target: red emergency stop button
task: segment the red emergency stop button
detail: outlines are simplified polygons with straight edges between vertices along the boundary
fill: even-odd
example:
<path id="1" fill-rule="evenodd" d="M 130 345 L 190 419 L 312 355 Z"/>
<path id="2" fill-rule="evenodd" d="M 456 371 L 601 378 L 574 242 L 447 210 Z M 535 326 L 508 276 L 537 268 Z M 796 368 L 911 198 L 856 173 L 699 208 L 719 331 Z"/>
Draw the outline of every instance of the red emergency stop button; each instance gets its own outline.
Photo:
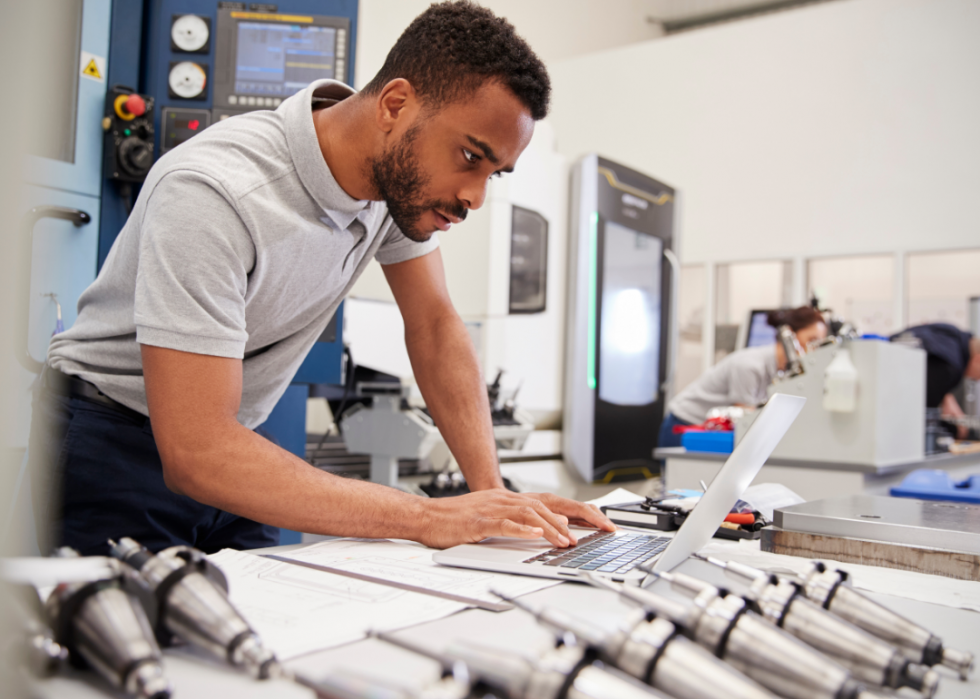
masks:
<path id="1" fill-rule="evenodd" d="M 146 113 L 146 104 L 143 98 L 139 94 L 133 93 L 125 100 L 125 109 L 131 114 L 138 117 Z"/>

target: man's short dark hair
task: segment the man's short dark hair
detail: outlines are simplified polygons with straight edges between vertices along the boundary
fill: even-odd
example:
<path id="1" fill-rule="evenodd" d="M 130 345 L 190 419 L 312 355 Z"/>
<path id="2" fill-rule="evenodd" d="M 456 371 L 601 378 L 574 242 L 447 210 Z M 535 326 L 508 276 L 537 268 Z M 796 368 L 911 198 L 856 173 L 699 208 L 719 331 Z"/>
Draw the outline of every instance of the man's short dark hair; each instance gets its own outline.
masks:
<path id="1" fill-rule="evenodd" d="M 495 79 L 506 85 L 528 109 L 535 121 L 547 116 L 551 89 L 549 77 L 543 63 L 508 21 L 467 0 L 433 4 L 410 24 L 390 51 L 382 68 L 361 93 L 376 94 L 393 79 L 402 78 L 410 82 L 425 104 L 437 107 L 469 95 L 489 80 Z"/>

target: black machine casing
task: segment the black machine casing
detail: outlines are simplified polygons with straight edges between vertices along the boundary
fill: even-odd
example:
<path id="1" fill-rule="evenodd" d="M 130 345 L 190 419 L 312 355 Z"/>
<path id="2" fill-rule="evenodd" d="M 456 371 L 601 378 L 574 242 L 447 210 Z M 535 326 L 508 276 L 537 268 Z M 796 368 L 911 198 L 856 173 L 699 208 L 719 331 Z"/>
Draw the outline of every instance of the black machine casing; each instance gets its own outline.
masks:
<path id="1" fill-rule="evenodd" d="M 674 189 L 646 175 L 591 154 L 578 162 L 573 170 L 572 215 L 563 448 L 564 456 L 587 481 L 627 480 L 654 476 L 658 472 L 652 454 L 665 412 L 674 359 L 674 290 L 679 271 L 673 251 Z"/>

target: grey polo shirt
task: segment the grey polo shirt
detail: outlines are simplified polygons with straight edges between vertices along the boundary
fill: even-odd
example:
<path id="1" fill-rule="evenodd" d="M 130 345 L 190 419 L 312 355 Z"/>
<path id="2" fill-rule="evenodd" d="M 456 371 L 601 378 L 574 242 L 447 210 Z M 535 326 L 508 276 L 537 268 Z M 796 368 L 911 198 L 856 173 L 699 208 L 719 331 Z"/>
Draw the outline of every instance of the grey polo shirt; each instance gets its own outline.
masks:
<path id="1" fill-rule="evenodd" d="M 283 102 L 277 110 L 248 113 L 217 123 L 159 159 L 149 174 L 131 214 L 96 281 L 80 296 L 78 319 L 72 328 L 52 338 L 47 359 L 53 367 L 91 382 L 108 396 L 140 413 L 148 415 L 139 344 L 243 360 L 243 392 L 238 421 L 251 429 L 264 422 L 317 338 L 321 335 L 342 300 L 373 257 L 383 264 L 393 264 L 427 254 L 439 245 L 436 237 L 419 244 L 405 237 L 392 221 L 383 202 L 356 201 L 338 185 L 322 156 L 312 118 L 312 108 L 328 107 L 354 93 L 352 89 L 336 81 L 322 80 Z"/>
<path id="2" fill-rule="evenodd" d="M 767 345 L 739 350 L 728 355 L 679 393 L 668 405 L 668 412 L 690 423 L 699 424 L 705 421 L 708 411 L 713 408 L 738 404 L 747 405 L 757 405 L 768 399 L 767 389 L 777 375 L 777 363 L 775 345 Z"/>

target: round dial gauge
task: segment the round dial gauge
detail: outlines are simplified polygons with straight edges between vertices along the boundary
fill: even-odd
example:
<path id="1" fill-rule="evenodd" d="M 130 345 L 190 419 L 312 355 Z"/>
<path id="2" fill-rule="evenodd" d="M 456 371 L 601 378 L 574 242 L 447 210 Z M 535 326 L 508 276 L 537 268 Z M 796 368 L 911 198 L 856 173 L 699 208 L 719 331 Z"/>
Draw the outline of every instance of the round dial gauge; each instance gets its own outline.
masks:
<path id="1" fill-rule="evenodd" d="M 171 68 L 168 81 L 170 89 L 180 98 L 189 99 L 197 97 L 203 93 L 206 85 L 207 76 L 205 70 L 197 63 L 187 61 L 178 63 Z"/>
<path id="2" fill-rule="evenodd" d="M 208 23 L 200 16 L 189 14 L 177 18 L 172 22 L 171 37 L 174 45 L 183 51 L 190 52 L 199 51 L 208 43 L 209 31 Z"/>

